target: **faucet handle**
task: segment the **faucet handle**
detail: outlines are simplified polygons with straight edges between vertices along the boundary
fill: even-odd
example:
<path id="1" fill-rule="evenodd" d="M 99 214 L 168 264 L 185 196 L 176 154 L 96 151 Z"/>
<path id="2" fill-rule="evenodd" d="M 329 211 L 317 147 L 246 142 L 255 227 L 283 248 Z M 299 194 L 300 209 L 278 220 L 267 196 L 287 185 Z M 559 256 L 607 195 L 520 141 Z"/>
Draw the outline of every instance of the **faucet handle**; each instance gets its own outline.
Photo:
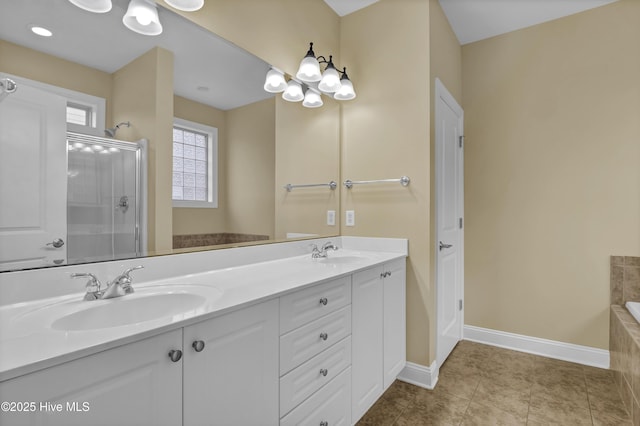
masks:
<path id="1" fill-rule="evenodd" d="M 144 267 L 143 265 L 139 265 L 134 267 L 126 269 L 125 271 L 113 280 L 113 283 L 121 285 L 124 289 L 126 294 L 133 293 L 134 291 L 130 284 L 131 284 L 132 280 L 130 273 L 136 270 L 143 269 Z"/>
<path id="2" fill-rule="evenodd" d="M 101 288 L 102 285 L 98 278 L 92 273 L 73 273 L 69 275 L 72 278 L 77 278 L 88 277 L 88 279 L 85 286 L 87 291 L 84 297 L 84 300 L 95 300 L 100 298 Z"/>

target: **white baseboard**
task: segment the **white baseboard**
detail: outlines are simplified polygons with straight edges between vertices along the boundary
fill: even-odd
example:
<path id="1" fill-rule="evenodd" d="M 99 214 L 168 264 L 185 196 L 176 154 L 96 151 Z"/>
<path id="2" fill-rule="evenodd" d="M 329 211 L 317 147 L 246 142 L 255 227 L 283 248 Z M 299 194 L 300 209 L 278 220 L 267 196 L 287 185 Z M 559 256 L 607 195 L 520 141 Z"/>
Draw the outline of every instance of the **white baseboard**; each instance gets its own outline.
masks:
<path id="1" fill-rule="evenodd" d="M 438 380 L 438 371 L 436 361 L 435 361 L 428 367 L 418 364 L 407 362 L 404 368 L 400 373 L 397 378 L 402 381 L 421 387 L 428 389 L 433 390 Z"/>
<path id="2" fill-rule="evenodd" d="M 464 339 L 476 342 L 537 355 L 581 364 L 595 367 L 608 369 L 610 364 L 609 351 L 601 349 L 556 341 L 544 339 L 472 326 L 464 325 Z"/>

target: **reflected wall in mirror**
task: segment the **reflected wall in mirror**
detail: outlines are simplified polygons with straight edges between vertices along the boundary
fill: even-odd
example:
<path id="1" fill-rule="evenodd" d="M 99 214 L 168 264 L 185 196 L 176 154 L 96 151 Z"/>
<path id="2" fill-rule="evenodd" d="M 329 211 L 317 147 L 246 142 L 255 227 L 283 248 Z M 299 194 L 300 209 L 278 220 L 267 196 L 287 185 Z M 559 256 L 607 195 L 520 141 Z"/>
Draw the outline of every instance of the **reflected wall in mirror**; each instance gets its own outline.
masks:
<path id="1" fill-rule="evenodd" d="M 116 235 L 127 215 L 142 211 L 142 225 L 132 230 L 132 238 L 143 240 L 141 255 L 168 254 L 175 248 L 197 251 L 210 244 L 249 244 L 280 240 L 294 236 L 322 236 L 339 234 L 339 227 L 326 225 L 327 210 L 339 211 L 339 188 L 333 191 L 326 188 L 286 191 L 283 185 L 339 181 L 339 106 L 330 100 L 319 110 L 308 110 L 265 92 L 262 87 L 269 64 L 168 10 L 158 7 L 164 32 L 156 38 L 133 33 L 121 24 L 128 1 L 114 0 L 111 12 L 97 15 L 80 9 L 65 0 L 7 0 L 0 3 L 0 78 L 13 78 L 19 87 L 15 93 L 0 95 L 0 185 L 3 201 L 0 211 L 0 271 L 132 257 L 137 253 L 114 248 L 120 245 Z M 174 117 L 217 130 L 217 149 L 211 144 L 208 156 L 216 191 L 217 207 L 186 208 L 173 206 L 172 193 L 175 183 L 195 182 L 197 175 L 174 166 Z M 100 139 L 115 133 L 114 138 L 144 147 L 141 154 L 146 165 L 139 194 L 131 192 L 132 183 L 113 178 L 123 164 L 73 159 L 74 168 L 97 165 L 84 175 L 103 190 L 77 195 L 78 185 L 67 185 L 71 175 L 79 171 L 67 168 L 67 149 L 78 155 L 105 157 L 116 150 Z M 68 257 L 79 232 L 84 245 L 111 241 L 109 253 Z M 68 130 L 92 136 L 92 143 L 66 146 Z M 29 32 L 33 23 L 50 29 L 54 35 L 45 39 Z M 185 143 L 187 157 L 196 155 L 196 144 Z M 110 168 L 109 175 L 98 171 Z M 86 192 L 89 185 L 79 185 Z M 61 239 L 66 244 L 52 243 Z"/>

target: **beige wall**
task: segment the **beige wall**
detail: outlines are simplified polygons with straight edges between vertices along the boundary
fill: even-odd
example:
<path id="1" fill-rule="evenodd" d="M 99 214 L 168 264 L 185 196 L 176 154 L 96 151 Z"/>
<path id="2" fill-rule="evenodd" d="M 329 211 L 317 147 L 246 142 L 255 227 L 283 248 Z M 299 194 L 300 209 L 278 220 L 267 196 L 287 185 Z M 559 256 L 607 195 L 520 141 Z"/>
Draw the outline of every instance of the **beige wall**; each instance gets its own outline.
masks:
<path id="1" fill-rule="evenodd" d="M 465 318 L 466 324 L 605 349 L 608 347 L 609 281 L 609 255 L 638 255 L 640 251 L 640 119 L 640 1 L 622 0 L 603 7 L 540 25 L 463 46 L 463 103 L 466 129 L 465 174 L 466 253 Z"/>
<path id="2" fill-rule="evenodd" d="M 411 184 L 405 188 L 395 184 L 362 186 L 342 191 L 341 218 L 346 210 L 354 210 L 356 227 L 342 227 L 342 234 L 347 235 L 410 238 L 407 275 L 407 356 L 409 361 L 428 366 L 432 360 L 429 336 L 435 318 L 429 265 L 430 253 L 430 151 L 429 147 L 430 123 L 429 0 L 402 1 L 382 0 L 366 8 L 341 18 L 341 54 L 358 95 L 356 99 L 342 104 L 342 179 L 361 180 L 395 178 L 405 175 L 411 177 Z"/>
<path id="3" fill-rule="evenodd" d="M 228 145 L 224 161 L 226 165 L 226 180 L 228 225 L 227 232 L 267 235 L 273 240 L 275 232 L 275 200 L 273 195 L 275 183 L 276 109 L 275 97 L 227 111 L 226 122 L 228 133 Z"/>
<path id="4" fill-rule="evenodd" d="M 131 121 L 131 128 L 123 127 L 119 129 L 118 138 L 132 141 L 145 138 L 149 141 L 148 153 L 148 249 L 154 253 L 172 249 L 172 211 L 171 202 L 172 136 L 173 108 L 173 53 L 160 48 L 154 48 L 117 71 L 113 75 L 113 101 L 112 110 L 114 122 Z"/>
<path id="5" fill-rule="evenodd" d="M 323 96 L 324 106 L 315 109 L 305 108 L 299 103 L 286 102 L 279 96 L 276 96 L 276 150 L 275 155 L 275 209 L 276 239 L 284 239 L 287 233 L 303 233 L 323 235 L 336 235 L 340 233 L 339 224 L 339 189 L 331 190 L 327 187 L 296 189 L 289 192 L 282 187 L 287 184 L 304 184 L 340 182 L 340 107 L 338 102 Z M 326 226 L 327 210 L 336 211 L 336 226 Z"/>
<path id="6" fill-rule="evenodd" d="M 227 217 L 227 209 L 223 207 L 227 205 L 227 166 L 224 160 L 227 150 L 226 112 L 179 96 L 174 96 L 174 117 L 218 128 L 218 208 L 173 208 L 173 221 L 172 225 L 173 235 L 182 235 L 225 232 L 228 228 Z"/>
<path id="7" fill-rule="evenodd" d="M 443 11 L 438 0 L 429 0 L 430 44 L 429 51 L 430 55 L 431 91 L 431 123 L 435 123 L 435 79 L 439 79 L 460 105 L 462 101 L 462 50 L 457 38 L 450 25 L 448 20 Z M 430 229 L 434 239 L 431 243 L 431 247 L 435 247 L 436 226 L 435 219 L 436 194 L 435 181 L 435 124 L 431 124 L 430 133 L 431 174 L 430 203 Z M 432 327 L 429 331 L 431 354 L 431 360 L 435 359 L 435 350 L 437 331 L 434 315 L 431 323 Z M 430 258 L 430 286 L 435 289 L 436 283 L 436 250 L 432 250 Z M 437 304 L 435 293 L 431 305 L 434 313 Z"/>
<path id="8" fill-rule="evenodd" d="M 0 71 L 33 80 L 99 97 L 106 99 L 107 114 L 106 119 L 107 126 L 111 126 L 111 102 L 112 80 L 111 74 L 107 73 L 34 50 L 5 41 L 0 39 Z"/>

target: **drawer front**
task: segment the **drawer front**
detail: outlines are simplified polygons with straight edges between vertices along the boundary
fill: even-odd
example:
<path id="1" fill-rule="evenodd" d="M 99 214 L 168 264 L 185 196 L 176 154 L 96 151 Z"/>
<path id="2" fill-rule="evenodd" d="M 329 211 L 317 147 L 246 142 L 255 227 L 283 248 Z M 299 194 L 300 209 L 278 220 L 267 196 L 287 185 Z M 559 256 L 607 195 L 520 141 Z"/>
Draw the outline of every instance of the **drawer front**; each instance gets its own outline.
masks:
<path id="1" fill-rule="evenodd" d="M 317 426 L 324 424 L 331 426 L 350 426 L 351 422 L 351 408 L 350 404 L 351 390 L 351 380 L 350 373 L 351 369 L 347 368 L 334 379 L 280 420 L 280 426 L 312 425 Z"/>
<path id="2" fill-rule="evenodd" d="M 280 301 L 280 330 L 281 334 L 285 333 L 343 307 L 351 303 L 351 277 L 345 277 L 340 279 L 317 285 L 282 297 Z"/>
<path id="3" fill-rule="evenodd" d="M 316 356 L 292 371 L 285 375 L 280 380 L 280 416 L 282 417 L 306 399 L 323 386 L 328 383 L 346 368 L 350 366 L 351 360 L 351 338 L 347 337 L 330 348 Z"/>
<path id="4" fill-rule="evenodd" d="M 351 334 L 351 306 L 349 305 L 341 309 L 294 330 L 280 337 L 280 375 L 285 374 L 314 356 Z"/>

